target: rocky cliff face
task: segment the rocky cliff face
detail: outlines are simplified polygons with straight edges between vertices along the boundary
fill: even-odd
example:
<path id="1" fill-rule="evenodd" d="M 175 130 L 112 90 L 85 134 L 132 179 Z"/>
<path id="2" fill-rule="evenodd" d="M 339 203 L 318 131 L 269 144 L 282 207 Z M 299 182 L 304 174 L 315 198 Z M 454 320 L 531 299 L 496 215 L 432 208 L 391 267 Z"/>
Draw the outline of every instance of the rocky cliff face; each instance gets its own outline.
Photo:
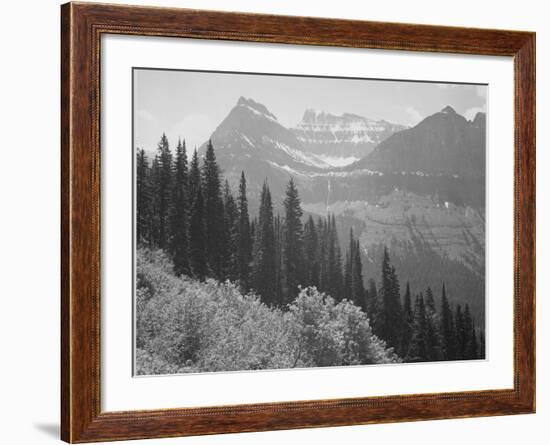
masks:
<path id="1" fill-rule="evenodd" d="M 362 158 L 367 155 L 382 141 L 392 134 L 402 130 L 407 127 L 382 120 L 374 120 L 353 114 L 347 113 L 339 115 L 309 109 L 305 111 L 302 120 L 292 131 L 304 146 L 305 150 L 318 156 L 334 167 L 339 167 L 347 165 Z"/>

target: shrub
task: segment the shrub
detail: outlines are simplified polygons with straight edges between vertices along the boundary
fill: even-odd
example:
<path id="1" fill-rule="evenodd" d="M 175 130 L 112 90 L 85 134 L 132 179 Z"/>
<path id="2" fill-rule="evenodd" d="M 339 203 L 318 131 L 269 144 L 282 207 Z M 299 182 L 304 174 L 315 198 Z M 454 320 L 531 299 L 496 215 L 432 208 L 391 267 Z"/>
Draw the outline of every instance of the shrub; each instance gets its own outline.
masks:
<path id="1" fill-rule="evenodd" d="M 198 372 L 289 368 L 298 367 L 347 365 L 390 362 L 398 360 L 391 349 L 386 349 L 385 344 L 373 335 L 366 314 L 347 300 L 336 304 L 333 299 L 320 293 L 314 288 L 303 288 L 287 311 L 267 306 L 254 294 L 243 295 L 235 284 L 228 282 L 222 283 L 212 280 L 201 282 L 184 277 L 174 277 L 171 263 L 162 252 L 139 249 L 137 256 L 136 320 L 136 357 L 137 373 L 141 375 Z"/>

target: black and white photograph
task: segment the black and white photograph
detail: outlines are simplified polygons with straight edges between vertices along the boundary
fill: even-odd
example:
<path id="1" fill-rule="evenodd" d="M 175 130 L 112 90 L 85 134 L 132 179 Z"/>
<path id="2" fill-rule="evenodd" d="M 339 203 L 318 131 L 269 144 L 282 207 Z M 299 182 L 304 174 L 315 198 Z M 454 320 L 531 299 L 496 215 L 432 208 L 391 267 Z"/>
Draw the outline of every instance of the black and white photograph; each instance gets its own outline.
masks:
<path id="1" fill-rule="evenodd" d="M 437 362 L 485 359 L 486 293 L 485 265 L 486 195 L 486 122 L 488 85 L 446 83 L 435 80 L 397 80 L 133 68 L 133 122 L 134 208 L 132 219 L 134 242 L 134 375 L 139 376 L 196 373 Z"/>

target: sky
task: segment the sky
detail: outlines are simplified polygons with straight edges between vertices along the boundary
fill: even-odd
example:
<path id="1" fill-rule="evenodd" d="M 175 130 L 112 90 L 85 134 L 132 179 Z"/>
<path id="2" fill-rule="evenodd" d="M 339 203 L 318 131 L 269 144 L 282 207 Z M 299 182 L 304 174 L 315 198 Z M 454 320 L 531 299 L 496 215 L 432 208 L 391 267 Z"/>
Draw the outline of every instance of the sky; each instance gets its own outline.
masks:
<path id="1" fill-rule="evenodd" d="M 306 109 L 314 109 L 336 114 L 351 113 L 373 119 L 413 126 L 426 117 L 439 111 L 448 105 L 467 118 L 472 119 L 478 111 L 486 111 L 487 86 L 482 85 L 386 80 L 291 76 L 147 69 L 134 69 L 134 146 L 150 151 L 154 150 L 162 134 L 166 133 L 170 144 L 175 146 L 179 137 L 185 139 L 189 151 L 205 142 L 242 96 L 263 104 L 285 127 L 292 127 L 299 123 Z"/>

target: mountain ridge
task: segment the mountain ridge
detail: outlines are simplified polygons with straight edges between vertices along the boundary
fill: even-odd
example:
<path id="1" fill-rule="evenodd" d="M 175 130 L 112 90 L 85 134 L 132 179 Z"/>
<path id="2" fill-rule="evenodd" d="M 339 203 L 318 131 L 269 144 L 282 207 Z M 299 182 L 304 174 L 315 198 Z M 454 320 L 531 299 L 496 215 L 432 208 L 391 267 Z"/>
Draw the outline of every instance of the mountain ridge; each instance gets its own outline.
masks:
<path id="1" fill-rule="evenodd" d="M 477 113 L 474 119 L 470 121 L 458 113 L 450 106 L 446 106 L 442 110 L 427 117 L 415 126 L 392 135 L 378 145 L 370 154 L 346 168 L 350 170 L 361 168 L 367 168 L 387 172 L 398 172 L 402 171 L 413 172 L 418 171 L 432 174 L 459 175 L 467 177 L 481 177 L 485 176 L 486 118 L 485 113 Z"/>

